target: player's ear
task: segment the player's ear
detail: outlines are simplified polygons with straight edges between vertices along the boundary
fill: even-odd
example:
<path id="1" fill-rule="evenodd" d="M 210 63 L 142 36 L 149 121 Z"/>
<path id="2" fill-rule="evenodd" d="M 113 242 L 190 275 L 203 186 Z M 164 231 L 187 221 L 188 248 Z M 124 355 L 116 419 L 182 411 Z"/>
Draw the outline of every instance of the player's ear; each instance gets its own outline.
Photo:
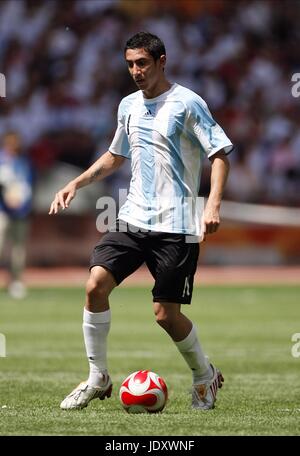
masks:
<path id="1" fill-rule="evenodd" d="M 159 59 L 161 67 L 164 68 L 166 64 L 166 55 L 161 55 Z"/>

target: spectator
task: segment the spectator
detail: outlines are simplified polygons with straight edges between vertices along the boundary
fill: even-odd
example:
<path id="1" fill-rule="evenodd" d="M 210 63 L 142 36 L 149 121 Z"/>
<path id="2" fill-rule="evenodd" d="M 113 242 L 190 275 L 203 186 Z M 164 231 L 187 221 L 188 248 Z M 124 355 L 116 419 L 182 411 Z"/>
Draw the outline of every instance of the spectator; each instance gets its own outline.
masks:
<path id="1" fill-rule="evenodd" d="M 225 128 L 234 143 L 240 143 L 244 158 L 238 165 L 246 179 L 248 174 L 247 167 L 252 160 L 253 151 L 267 151 L 268 158 L 255 153 L 256 165 L 262 163 L 265 176 L 276 175 L 273 169 L 273 155 L 277 155 L 282 142 L 287 136 L 299 163 L 299 153 L 294 145 L 299 143 L 299 98 L 293 98 L 291 76 L 299 71 L 298 55 L 300 3 L 293 0 L 282 2 L 276 0 L 260 1 L 245 0 L 238 2 L 212 0 L 208 2 L 191 1 L 127 0 L 55 0 L 40 2 L 33 0 L 1 0 L 0 5 L 0 71 L 5 74 L 7 83 L 7 99 L 0 99 L 0 135 L 11 129 L 20 132 L 25 147 L 34 148 L 48 138 L 58 135 L 62 143 L 70 145 L 70 140 L 64 142 L 63 135 L 74 140 L 70 147 L 74 152 L 74 161 L 82 163 L 87 159 L 84 148 L 78 151 L 77 136 L 89 136 L 92 143 L 109 142 L 115 127 L 115 110 L 119 99 L 132 91 L 132 85 L 121 63 L 122 44 L 130 34 L 144 29 L 162 36 L 168 47 L 168 78 L 188 87 L 206 99 L 216 118 Z M 255 201 L 274 204 L 295 205 L 300 204 L 300 193 L 296 192 L 290 199 L 291 189 L 296 185 L 298 170 L 286 173 L 286 185 L 280 185 L 280 194 L 273 191 L 274 179 L 263 179 L 263 189 L 256 192 Z M 238 188 L 231 188 L 230 199 L 248 202 L 248 190 L 241 194 Z M 66 150 L 52 157 L 55 167 L 55 160 L 66 155 Z M 289 154 L 281 154 L 284 161 L 289 159 Z M 282 162 L 281 168 L 289 167 Z"/>
<path id="2" fill-rule="evenodd" d="M 9 132 L 4 135 L 0 152 L 0 255 L 3 251 L 7 244 L 10 244 L 9 253 L 9 277 L 8 291 L 13 298 L 23 298 L 26 293 L 26 288 L 22 281 L 22 275 L 25 266 L 26 248 L 26 242 L 29 225 L 29 215 L 31 210 L 32 200 L 32 185 L 33 177 L 31 167 L 29 161 L 23 153 L 22 148 L 21 140 L 19 136 L 16 132 Z"/>

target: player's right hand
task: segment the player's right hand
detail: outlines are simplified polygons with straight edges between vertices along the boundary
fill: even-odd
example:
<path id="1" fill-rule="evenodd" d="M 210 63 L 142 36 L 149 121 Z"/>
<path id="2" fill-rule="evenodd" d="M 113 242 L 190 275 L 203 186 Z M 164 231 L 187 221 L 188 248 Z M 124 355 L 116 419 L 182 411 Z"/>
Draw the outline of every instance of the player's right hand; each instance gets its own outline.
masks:
<path id="1" fill-rule="evenodd" d="M 69 205 L 71 201 L 75 196 L 76 192 L 76 188 L 75 184 L 71 183 L 70 183 L 62 189 L 57 193 L 56 193 L 55 197 L 50 206 L 49 215 L 56 214 L 58 213 L 59 208 L 64 209 L 68 208 Z"/>

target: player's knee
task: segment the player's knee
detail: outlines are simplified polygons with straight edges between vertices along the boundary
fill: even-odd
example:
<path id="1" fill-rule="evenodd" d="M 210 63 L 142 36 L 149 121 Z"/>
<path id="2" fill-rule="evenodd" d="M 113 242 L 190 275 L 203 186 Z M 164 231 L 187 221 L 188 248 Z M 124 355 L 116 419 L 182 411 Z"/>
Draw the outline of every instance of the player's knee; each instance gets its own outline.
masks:
<path id="1" fill-rule="evenodd" d="M 159 325 L 161 327 L 166 331 L 169 333 L 170 332 L 171 332 L 173 325 L 173 320 L 164 310 L 160 310 L 160 311 L 155 312 L 155 315 L 156 321 Z"/>
<path id="2" fill-rule="evenodd" d="M 88 302 L 95 302 L 93 301 L 100 302 L 106 300 L 107 300 L 110 291 L 108 287 L 103 279 L 96 278 L 91 276 L 88 280 L 86 286 L 86 293 Z"/>

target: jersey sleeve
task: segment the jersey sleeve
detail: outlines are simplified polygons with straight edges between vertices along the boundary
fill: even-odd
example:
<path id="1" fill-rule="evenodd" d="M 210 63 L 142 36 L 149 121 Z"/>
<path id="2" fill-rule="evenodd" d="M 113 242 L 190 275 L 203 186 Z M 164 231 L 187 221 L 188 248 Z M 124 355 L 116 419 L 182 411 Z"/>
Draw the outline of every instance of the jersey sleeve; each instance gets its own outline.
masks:
<path id="1" fill-rule="evenodd" d="M 210 157 L 223 148 L 226 154 L 230 153 L 234 147 L 232 143 L 218 123 L 214 120 L 206 102 L 199 97 L 199 100 L 195 99 L 187 106 L 188 124 L 188 128 L 190 132 L 200 144 L 202 149 L 207 156 Z"/>
<path id="2" fill-rule="evenodd" d="M 118 123 L 116 131 L 114 137 L 110 146 L 108 150 L 113 154 L 122 156 L 126 158 L 130 158 L 130 148 L 126 131 L 125 122 L 125 116 L 124 112 L 122 108 L 122 103 L 120 103 L 118 110 Z"/>

